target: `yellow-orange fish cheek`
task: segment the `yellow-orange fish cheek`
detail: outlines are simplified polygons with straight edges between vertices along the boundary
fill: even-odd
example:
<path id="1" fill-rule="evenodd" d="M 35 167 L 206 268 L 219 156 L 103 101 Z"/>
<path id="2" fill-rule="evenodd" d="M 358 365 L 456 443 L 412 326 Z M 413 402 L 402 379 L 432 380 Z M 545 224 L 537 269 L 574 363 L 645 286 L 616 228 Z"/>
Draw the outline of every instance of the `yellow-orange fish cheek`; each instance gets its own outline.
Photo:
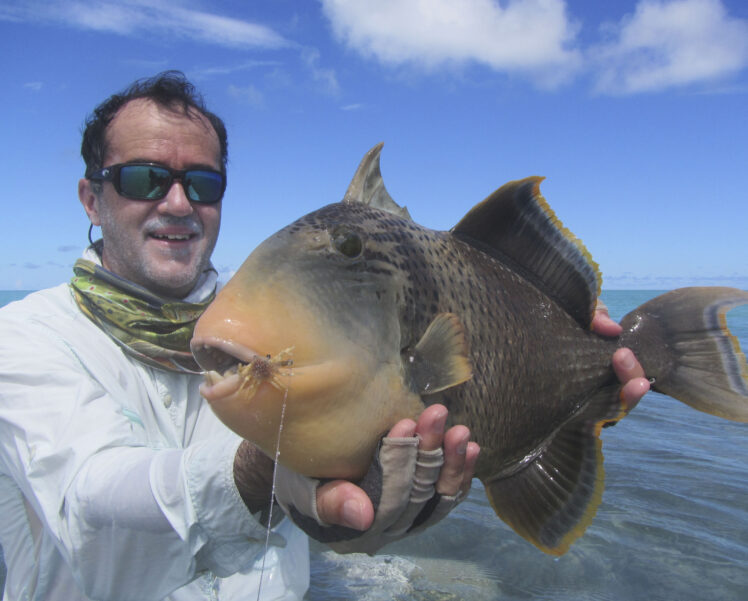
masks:
<path id="1" fill-rule="evenodd" d="M 269 456 L 274 457 L 280 431 L 280 462 L 296 472 L 315 477 L 360 477 L 367 469 L 379 439 L 402 417 L 415 417 L 423 408 L 419 396 L 403 388 L 399 345 L 374 343 L 357 327 L 335 328 L 336 310 L 321 308 L 313 295 L 308 298 L 281 269 L 271 274 L 263 273 L 261 278 L 246 277 L 244 268 L 230 281 L 199 320 L 195 330 L 195 339 L 237 356 L 245 366 L 258 356 L 261 363 L 269 355 L 267 375 L 261 368 L 263 378 L 247 381 L 240 372 L 203 387 L 203 394 L 220 420 L 244 438 L 255 443 Z M 285 403 L 285 409 L 281 431 L 281 414 Z"/>
<path id="2" fill-rule="evenodd" d="M 367 394 L 362 385 L 366 374 L 361 373 L 361 365 L 354 360 L 329 362 L 293 369 L 289 374 L 277 377 L 278 387 L 267 381 L 260 382 L 256 387 L 242 386 L 240 376 L 234 375 L 211 386 L 203 385 L 202 392 L 221 421 L 242 437 L 255 443 L 269 456 L 274 456 L 280 432 L 279 460 L 286 466 L 305 475 L 320 477 L 358 477 L 367 469 L 373 450 L 371 443 L 388 430 L 390 412 Z"/>
<path id="3" fill-rule="evenodd" d="M 242 437 L 255 443 L 269 455 L 274 456 L 281 422 L 282 407 L 286 405 L 280 442 L 280 461 L 289 467 L 306 474 L 318 476 L 359 471 L 366 451 L 361 451 L 362 427 L 371 422 L 371 412 L 362 396 L 363 383 L 370 381 L 377 364 L 366 350 L 344 338 L 336 337 L 301 301 L 294 312 L 287 311 L 278 291 L 267 285 L 248 293 L 245 287 L 224 289 L 200 320 L 195 330 L 195 340 L 217 344 L 224 350 L 241 358 L 243 366 L 251 363 L 251 354 L 267 362 L 267 379 L 244 377 L 242 365 L 237 373 L 225 377 L 211 373 L 200 390 L 220 420 Z M 346 466 L 340 466 L 341 444 L 347 454 Z M 333 457 L 337 458 L 334 465 L 328 461 Z"/>
<path id="4" fill-rule="evenodd" d="M 357 479 L 362 476 L 368 468 L 379 439 L 387 433 L 397 420 L 418 415 L 423 408 L 419 397 L 403 390 L 399 371 L 393 368 L 373 371 L 372 364 L 353 359 L 345 362 L 329 363 L 292 376 L 280 445 L 280 462 L 290 468 L 308 476 Z"/>

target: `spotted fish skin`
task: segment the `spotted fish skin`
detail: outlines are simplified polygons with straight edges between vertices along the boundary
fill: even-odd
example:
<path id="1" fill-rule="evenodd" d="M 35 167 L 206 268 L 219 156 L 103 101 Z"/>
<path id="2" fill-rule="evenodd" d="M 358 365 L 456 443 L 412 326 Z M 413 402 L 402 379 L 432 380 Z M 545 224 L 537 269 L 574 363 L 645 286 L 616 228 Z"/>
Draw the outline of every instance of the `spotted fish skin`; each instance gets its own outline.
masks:
<path id="1" fill-rule="evenodd" d="M 294 374 L 285 381 L 288 404 L 279 460 L 299 472 L 318 477 L 357 477 L 365 472 L 381 437 L 402 417 L 416 417 L 426 405 L 439 402 L 449 407 L 451 422 L 468 426 L 482 449 L 476 471 L 497 514 L 517 532 L 547 553 L 561 554 L 586 530 L 601 500 L 604 475 L 600 435 L 603 428 L 624 418 L 628 409 L 619 398 L 620 386 L 610 365 L 616 347 L 631 346 L 654 381 L 653 388 L 706 412 L 739 421 L 748 421 L 748 365 L 723 317 L 732 306 L 748 303 L 748 292 L 727 288 L 686 288 L 657 297 L 623 318 L 624 333 L 617 340 L 596 336 L 590 328 L 600 286 L 600 272 L 581 242 L 562 225 L 540 193 L 540 177 L 509 182 L 470 210 L 451 231 L 435 231 L 411 221 L 408 210 L 394 204 L 381 179 L 378 145 L 365 156 L 342 202 L 329 205 L 302 217 L 270 237 L 253 252 L 197 323 L 192 349 L 198 361 L 210 370 L 217 346 L 245 361 L 251 350 L 271 354 L 293 347 Z M 277 432 L 280 394 L 269 386 L 260 386 L 251 399 L 225 385 L 207 388 L 203 393 L 226 424 L 270 453 Z"/>
<path id="2" fill-rule="evenodd" d="M 338 203 L 323 208 L 290 225 L 277 236 L 322 235 L 336 227 L 356 234 L 365 241 L 361 257 L 335 268 L 381 284 L 358 297 L 345 294 L 346 309 L 336 300 L 334 310 L 320 306 L 319 313 L 350 314 L 367 301 L 368 293 L 380 303 L 388 299 L 399 314 L 399 349 L 412 349 L 437 315 L 447 312 L 458 316 L 464 328 L 473 367 L 472 378 L 463 384 L 422 398 L 426 404 L 443 403 L 449 408 L 453 423 L 467 424 L 481 448 L 477 477 L 487 478 L 506 469 L 531 454 L 582 405 L 591 392 L 616 381 L 609 361 L 617 343 L 596 336 L 583 327 L 546 295 L 499 260 L 448 233 L 431 230 L 409 221 L 363 205 Z M 316 284 L 330 279 L 312 271 L 304 275 L 304 287 L 310 291 L 310 296 L 330 302 Z"/>

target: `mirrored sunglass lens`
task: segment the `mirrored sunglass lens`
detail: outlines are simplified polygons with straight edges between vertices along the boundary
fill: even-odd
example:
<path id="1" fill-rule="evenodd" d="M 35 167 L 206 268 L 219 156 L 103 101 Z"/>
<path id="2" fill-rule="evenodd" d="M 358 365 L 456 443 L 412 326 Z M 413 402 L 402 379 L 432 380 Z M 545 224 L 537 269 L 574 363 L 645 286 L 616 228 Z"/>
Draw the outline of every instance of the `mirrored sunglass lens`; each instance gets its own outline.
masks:
<path id="1" fill-rule="evenodd" d="M 213 203 L 219 201 L 221 196 L 223 187 L 223 177 L 218 173 L 207 171 L 188 171 L 185 176 L 184 186 L 190 200 L 197 202 Z"/>
<path id="2" fill-rule="evenodd" d="M 120 182 L 120 193 L 126 196 L 142 199 L 152 199 L 154 200 L 162 198 L 167 194 L 171 183 L 171 176 L 168 170 L 158 167 L 142 165 L 132 165 L 130 166 L 123 166 L 120 171 L 119 184 Z"/>

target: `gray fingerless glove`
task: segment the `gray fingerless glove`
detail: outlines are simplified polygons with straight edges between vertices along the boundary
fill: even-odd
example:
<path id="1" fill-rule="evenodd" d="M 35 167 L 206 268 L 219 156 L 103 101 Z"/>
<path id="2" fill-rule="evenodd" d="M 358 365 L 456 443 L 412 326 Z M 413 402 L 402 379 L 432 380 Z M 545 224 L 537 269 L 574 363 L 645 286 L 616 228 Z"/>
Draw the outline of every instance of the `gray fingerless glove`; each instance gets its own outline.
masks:
<path id="1" fill-rule="evenodd" d="M 438 479 L 443 462 L 443 452 L 441 448 L 434 451 L 422 451 L 418 449 L 419 438 L 384 438 L 369 470 L 360 482 L 356 482 L 371 498 L 375 511 L 374 522 L 368 530 L 362 531 L 341 526 L 332 526 L 320 521 L 316 505 L 316 490 L 321 481 L 302 476 L 279 465 L 276 486 L 276 499 L 289 517 L 312 538 L 326 544 L 339 553 L 363 552 L 372 554 L 387 544 L 435 524 L 448 514 L 461 500 L 461 492 L 453 496 L 442 496 L 435 492 L 435 484 Z"/>

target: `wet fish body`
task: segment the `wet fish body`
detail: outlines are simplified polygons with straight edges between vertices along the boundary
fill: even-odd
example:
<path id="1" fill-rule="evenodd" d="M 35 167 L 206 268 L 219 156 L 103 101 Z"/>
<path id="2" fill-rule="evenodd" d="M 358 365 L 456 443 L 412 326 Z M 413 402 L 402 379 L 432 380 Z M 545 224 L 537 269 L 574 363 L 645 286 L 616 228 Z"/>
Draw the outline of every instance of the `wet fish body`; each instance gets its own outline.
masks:
<path id="1" fill-rule="evenodd" d="M 507 183 L 472 210 L 449 232 L 434 231 L 414 223 L 386 192 L 379 170 L 379 145 L 364 158 L 343 201 L 308 214 L 267 239 L 250 256 L 197 324 L 192 352 L 210 372 L 203 393 L 226 424 L 270 453 L 274 448 L 283 393 L 288 402 L 279 459 L 293 469 L 314 477 L 360 477 L 368 466 L 378 441 L 399 418 L 417 416 L 426 405 L 441 401 L 449 408 L 452 422 L 467 425 L 482 449 L 476 471 L 496 512 L 520 534 L 548 553 L 562 554 L 590 523 L 602 495 L 603 475 L 600 430 L 627 415 L 609 359 L 618 346 L 633 347 L 657 389 L 706 412 L 748 422 L 748 366 L 734 339 L 725 328 L 724 315 L 731 307 L 748 302 L 747 292 L 726 288 L 683 288 L 654 299 L 623 318 L 624 333 L 615 341 L 592 334 L 590 325 L 600 285 L 598 270 L 581 243 L 562 225 L 539 193 L 540 177 Z M 275 363 L 272 382 L 255 381 L 248 387 L 232 365 L 285 352 L 293 359 Z"/>

